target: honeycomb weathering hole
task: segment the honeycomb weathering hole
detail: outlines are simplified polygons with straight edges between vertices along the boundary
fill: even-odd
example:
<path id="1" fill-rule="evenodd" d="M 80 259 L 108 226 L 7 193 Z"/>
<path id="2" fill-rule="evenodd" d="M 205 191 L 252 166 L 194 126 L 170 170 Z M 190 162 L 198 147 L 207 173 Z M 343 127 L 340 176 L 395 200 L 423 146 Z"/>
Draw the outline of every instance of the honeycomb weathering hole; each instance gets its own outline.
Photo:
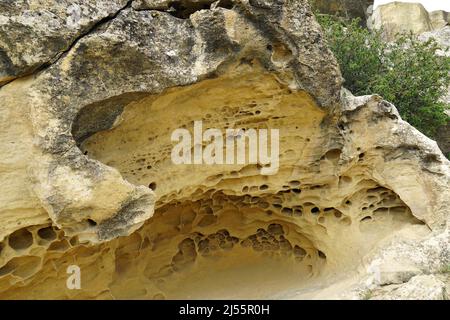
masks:
<path id="1" fill-rule="evenodd" d="M 9 236 L 8 239 L 8 243 L 10 247 L 16 250 L 20 250 L 25 249 L 29 247 L 33 244 L 33 237 L 31 233 L 27 230 L 25 229 L 21 229 L 17 231 L 16 231 Z"/>
<path id="2" fill-rule="evenodd" d="M 342 149 L 328 141 L 333 126 L 322 126 L 327 116 L 304 91 L 293 92 L 269 74 L 252 70 L 237 77 L 229 75 L 200 82 L 194 85 L 172 89 L 158 95 L 148 96 L 126 106 L 116 127 L 89 136 L 79 147 L 91 157 L 117 169 L 128 182 L 155 190 L 157 198 L 155 214 L 142 227 L 130 235 L 97 245 L 81 243 L 46 225 L 33 232 L 24 229 L 8 240 L 9 246 L 1 250 L 35 248 L 32 233 L 48 251 L 44 256 L 41 269 L 19 273 L 27 277 L 34 272 L 48 275 L 44 282 L 31 279 L 12 293 L 6 283 L 18 264 L 6 262 L 0 271 L 0 292 L 11 295 L 41 290 L 83 297 L 102 298 L 273 298 L 306 297 L 349 275 L 366 253 L 378 246 L 381 240 L 406 226 L 423 223 L 414 217 L 408 207 L 394 191 L 382 186 L 367 175 L 367 159 L 376 155 L 366 152 L 346 166 L 341 166 Z M 201 119 L 206 128 L 280 129 L 280 167 L 277 175 L 265 176 L 260 174 L 261 165 L 174 165 L 171 161 L 171 133 L 178 128 L 192 129 L 192 123 Z M 65 268 L 72 264 L 83 265 L 89 290 L 73 293 L 65 289 Z M 54 271 L 55 264 L 63 271 Z"/>

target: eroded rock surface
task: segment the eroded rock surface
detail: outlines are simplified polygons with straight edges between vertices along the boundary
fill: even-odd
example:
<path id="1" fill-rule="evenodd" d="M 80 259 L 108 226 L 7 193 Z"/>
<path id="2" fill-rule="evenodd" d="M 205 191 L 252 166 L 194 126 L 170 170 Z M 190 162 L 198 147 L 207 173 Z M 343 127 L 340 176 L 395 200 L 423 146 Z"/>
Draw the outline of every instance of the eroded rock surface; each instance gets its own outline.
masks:
<path id="1" fill-rule="evenodd" d="M 393 40 L 398 33 L 409 33 L 411 32 L 418 35 L 423 33 L 441 29 L 449 24 L 450 22 L 448 13 L 444 11 L 438 11 L 428 12 L 421 3 L 413 3 L 399 2 L 395 1 L 387 4 L 378 6 L 368 20 L 368 27 L 375 29 L 382 29 L 384 37 L 388 40 Z"/>
<path id="2" fill-rule="evenodd" d="M 0 3 L 0 85 L 10 81 L 15 78 L 29 74 L 41 67 L 53 62 L 81 36 L 86 33 L 102 20 L 112 16 L 127 4 L 127 0 L 59 1 L 41 1 L 25 0 L 11 1 L 7 0 Z"/>
<path id="3" fill-rule="evenodd" d="M 427 272 L 434 274 L 449 264 L 448 238 L 450 166 L 436 144 L 401 119 L 394 106 L 376 96 L 354 97 L 342 87 L 340 72 L 306 1 L 218 1 L 214 2 L 182 1 L 167 8 L 164 1 L 135 1 L 77 41 L 56 62 L 32 76 L 15 80 L 0 89 L 0 145 L 4 153 L 0 176 L 7 191 L 1 194 L 0 222 L 0 298 L 139 298 L 143 299 L 188 298 L 363 298 L 387 282 L 399 285 Z M 173 165 L 171 133 L 180 127 L 192 131 L 194 122 L 201 120 L 207 128 L 280 129 L 280 166 L 277 175 L 260 175 L 261 164 L 208 165 Z M 82 277 L 82 290 L 69 290 L 66 285 L 68 266 L 79 265 Z M 407 289 L 389 292 L 393 298 L 406 296 Z M 391 258 L 396 260 L 397 268 L 385 269 Z"/>
<path id="4" fill-rule="evenodd" d="M 403 285 L 397 285 L 384 287 L 378 291 L 376 291 L 367 296 L 368 299 L 393 300 L 448 300 L 448 296 L 446 287 L 450 280 L 447 276 L 438 277 L 430 275 L 421 275 L 413 278 Z"/>

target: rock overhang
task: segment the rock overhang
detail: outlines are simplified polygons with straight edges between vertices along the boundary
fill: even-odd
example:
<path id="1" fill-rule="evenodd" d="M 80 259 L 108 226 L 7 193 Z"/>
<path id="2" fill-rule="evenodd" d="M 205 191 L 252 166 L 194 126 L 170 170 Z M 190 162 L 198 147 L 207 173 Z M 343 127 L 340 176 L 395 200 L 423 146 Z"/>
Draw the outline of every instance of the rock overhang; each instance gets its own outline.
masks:
<path id="1" fill-rule="evenodd" d="M 357 250 L 345 250 L 353 246 L 365 253 L 379 246 L 383 238 L 402 229 L 420 230 L 419 235 L 445 230 L 448 217 L 448 163 L 433 143 L 400 119 L 395 107 L 375 96 L 355 98 L 343 90 L 339 70 L 305 2 L 277 2 L 269 6 L 263 1 L 238 1 L 234 7 L 195 11 L 183 19 L 161 11 L 124 9 L 111 20 L 78 41 L 55 63 L 37 75 L 26 92 L 30 111 L 27 117 L 33 128 L 33 162 L 29 164 L 29 178 L 35 195 L 57 229 L 58 239 L 46 239 L 48 225 L 18 229 L 26 235 L 10 235 L 2 269 L 6 277 L 21 275 L 34 287 L 33 275 L 44 272 L 53 251 L 84 258 L 88 249 L 93 257 L 100 257 L 99 252 L 116 250 L 116 257 L 104 254 L 104 259 L 115 259 L 115 269 L 109 267 L 105 278 L 94 285 L 102 289 L 85 294 L 98 297 L 108 287 L 114 297 L 131 280 L 122 274 L 130 268 L 128 261 L 136 258 L 136 274 L 144 273 L 146 285 L 130 286 L 145 297 L 173 296 L 174 279 L 186 277 L 210 265 L 210 254 L 236 262 L 268 253 L 281 256 L 286 261 L 299 262 L 299 274 L 324 285 L 335 271 L 353 265 Z M 274 177 L 262 177 L 255 166 L 205 168 L 191 174 L 192 169 L 175 167 L 167 159 L 170 131 L 200 119 L 215 127 L 279 127 L 282 131 L 282 157 L 279 173 Z M 154 262 L 143 267 L 137 251 Z M 18 248 L 15 239 L 31 239 L 32 243 Z M 162 279 L 171 283 L 164 291 L 158 284 Z M 43 248 L 39 254 L 31 254 L 36 245 Z M 17 268 L 18 261 L 26 262 L 27 268 Z M 150 253 L 159 247 L 158 260 Z"/>

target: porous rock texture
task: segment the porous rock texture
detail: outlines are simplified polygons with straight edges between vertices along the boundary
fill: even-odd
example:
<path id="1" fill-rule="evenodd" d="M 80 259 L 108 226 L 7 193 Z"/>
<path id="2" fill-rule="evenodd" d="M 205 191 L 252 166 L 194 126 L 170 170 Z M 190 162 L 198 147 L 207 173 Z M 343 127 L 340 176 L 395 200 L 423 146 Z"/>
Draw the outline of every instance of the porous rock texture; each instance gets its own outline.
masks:
<path id="1" fill-rule="evenodd" d="M 0 298 L 147 299 L 182 298 L 252 298 L 327 299 L 408 298 L 415 287 L 423 288 L 421 299 L 447 298 L 449 251 L 450 165 L 435 143 L 402 120 L 393 105 L 376 96 L 355 97 L 343 88 L 340 71 L 305 0 L 175 1 L 167 8 L 164 1 L 130 1 L 124 8 L 113 11 L 115 1 L 89 1 L 93 9 L 111 16 L 74 40 L 67 49 L 58 49 L 57 59 L 31 75 L 16 79 L 0 88 L 0 147 L 3 152 L 0 169 L 3 191 L 0 195 Z M 280 129 L 280 169 L 276 175 L 260 175 L 260 164 L 210 165 L 174 165 L 171 160 L 171 133 L 178 128 L 190 129 L 198 119 L 208 128 Z M 81 268 L 81 290 L 70 290 L 66 284 L 70 264 Z M 8 57 L 24 55 L 17 47 L 2 48 Z M 6 6 L 11 15 L 22 16 L 15 6 Z M 24 70 L 32 70 L 31 62 L 22 61 Z M 53 41 L 46 34 L 41 41 Z M 70 33 L 80 32 L 75 25 Z M 13 30 L 22 28 L 12 23 Z"/>

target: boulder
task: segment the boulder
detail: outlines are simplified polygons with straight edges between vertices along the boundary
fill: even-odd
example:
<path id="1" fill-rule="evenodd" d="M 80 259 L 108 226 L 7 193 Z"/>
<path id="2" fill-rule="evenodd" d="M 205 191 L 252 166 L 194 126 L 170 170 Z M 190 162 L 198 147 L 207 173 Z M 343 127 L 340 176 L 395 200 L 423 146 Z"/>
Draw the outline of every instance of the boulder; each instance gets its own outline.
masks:
<path id="1" fill-rule="evenodd" d="M 432 26 L 434 30 L 438 30 L 441 29 L 450 24 L 450 16 L 448 12 L 441 10 L 436 10 L 438 11 L 433 11 L 429 13 L 430 18 Z"/>
<path id="2" fill-rule="evenodd" d="M 411 33 L 418 34 L 433 30 L 433 24 L 431 20 L 430 15 L 421 3 L 408 3 L 395 1 L 383 5 L 377 6 L 369 20 L 371 21 L 367 24 L 373 29 L 383 29 L 383 34 L 386 40 L 393 40 L 397 34 L 413 32 Z"/>

